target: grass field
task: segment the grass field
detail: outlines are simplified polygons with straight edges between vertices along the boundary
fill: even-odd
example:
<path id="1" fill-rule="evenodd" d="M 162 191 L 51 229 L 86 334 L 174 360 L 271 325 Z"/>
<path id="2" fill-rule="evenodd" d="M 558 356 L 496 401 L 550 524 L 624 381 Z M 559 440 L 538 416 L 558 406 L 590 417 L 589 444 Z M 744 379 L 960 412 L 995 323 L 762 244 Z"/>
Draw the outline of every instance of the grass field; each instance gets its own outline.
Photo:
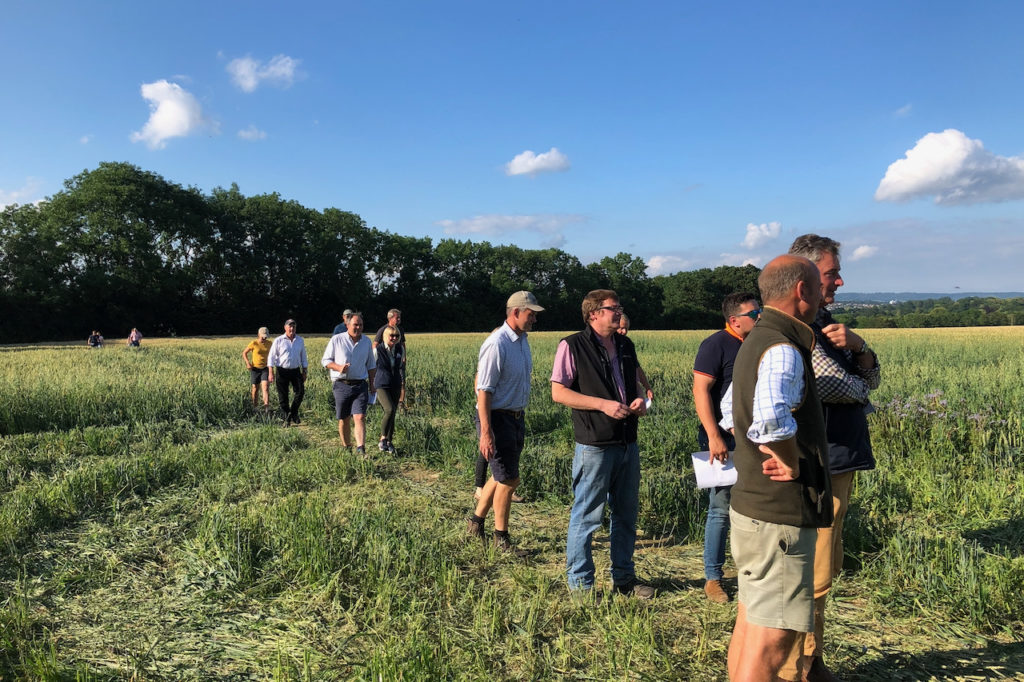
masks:
<path id="1" fill-rule="evenodd" d="M 248 408 L 247 374 L 238 356 L 248 339 L 147 339 L 141 349 L 32 346 L 0 348 L 0 378 L 7 391 L 0 418 L 0 680 L 212 679 L 371 680 L 587 679 L 725 680 L 725 657 L 736 606 L 711 605 L 704 599 L 701 555 L 705 500 L 693 485 L 689 459 L 697 438 L 690 386 L 693 358 L 704 332 L 636 332 L 632 335 L 655 392 L 654 411 L 641 421 L 641 530 L 637 572 L 663 592 L 652 604 L 610 597 L 582 607 L 568 599 L 563 567 L 572 444 L 569 411 L 552 403 L 547 381 L 558 333 L 532 333 L 535 370 L 522 472 L 528 503 L 512 508 L 512 532 L 532 556 L 520 562 L 464 542 L 464 518 L 470 507 L 475 443 L 470 420 L 475 356 L 484 335 L 410 335 L 409 410 L 399 414 L 395 441 L 401 456 L 358 459 L 340 449 L 327 378 L 317 363 L 327 338 L 307 338 L 312 365 L 301 427 L 288 429 Z M 864 331 L 884 364 L 871 427 L 879 469 L 857 477 L 846 532 L 846 568 L 827 611 L 826 660 L 846 680 L 947 680 L 1024 679 L 1024 328 Z M 598 534 L 598 570 L 608 588 L 606 535 Z M 374 444 L 380 411 L 372 411 L 368 441 Z"/>

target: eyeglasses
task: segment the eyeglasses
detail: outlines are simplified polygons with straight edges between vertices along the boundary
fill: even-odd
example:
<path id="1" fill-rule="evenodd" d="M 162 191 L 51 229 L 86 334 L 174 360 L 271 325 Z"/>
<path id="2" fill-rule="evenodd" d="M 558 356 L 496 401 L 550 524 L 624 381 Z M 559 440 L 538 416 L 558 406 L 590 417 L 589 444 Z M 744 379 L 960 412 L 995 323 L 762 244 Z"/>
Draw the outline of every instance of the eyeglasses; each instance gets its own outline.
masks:
<path id="1" fill-rule="evenodd" d="M 755 309 L 750 311 L 736 314 L 737 317 L 748 317 L 755 321 L 760 317 L 762 310 L 760 309 Z"/>
<path id="2" fill-rule="evenodd" d="M 394 335 L 389 335 L 385 337 L 388 340 L 394 340 L 398 339 L 398 336 Z"/>
<path id="3" fill-rule="evenodd" d="M 619 305 L 620 306 L 603 306 L 596 309 L 599 310 L 608 310 L 615 314 L 623 314 L 624 310 L 623 306 Z"/>

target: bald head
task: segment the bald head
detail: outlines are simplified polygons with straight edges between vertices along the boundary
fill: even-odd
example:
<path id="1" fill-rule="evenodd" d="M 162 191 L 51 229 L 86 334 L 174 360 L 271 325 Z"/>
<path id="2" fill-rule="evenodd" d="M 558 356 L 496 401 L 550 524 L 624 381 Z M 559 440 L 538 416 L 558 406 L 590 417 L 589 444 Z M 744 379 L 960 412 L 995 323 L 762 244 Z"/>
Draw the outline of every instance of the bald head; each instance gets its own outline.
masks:
<path id="1" fill-rule="evenodd" d="M 818 268 L 805 257 L 786 254 L 775 258 L 766 265 L 759 276 L 758 283 L 763 302 L 806 322 L 812 322 L 818 309 L 821 296 L 821 283 Z"/>

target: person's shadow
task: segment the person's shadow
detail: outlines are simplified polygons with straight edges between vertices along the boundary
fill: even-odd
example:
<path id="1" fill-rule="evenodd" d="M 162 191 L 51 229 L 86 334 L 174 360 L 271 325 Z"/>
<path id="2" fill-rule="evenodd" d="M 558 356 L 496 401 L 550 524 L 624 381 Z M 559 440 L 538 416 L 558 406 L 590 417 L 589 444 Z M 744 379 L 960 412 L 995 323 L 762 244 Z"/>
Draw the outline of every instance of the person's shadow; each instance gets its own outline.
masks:
<path id="1" fill-rule="evenodd" d="M 842 673 L 842 677 L 851 681 L 870 680 L 892 682 L 939 680 L 1003 680 L 1024 679 L 1024 642 L 992 643 L 985 647 L 935 651 L 913 654 L 894 653 L 888 654 L 879 659 L 864 663 Z"/>
<path id="2" fill-rule="evenodd" d="M 1014 557 L 1021 557 L 1024 553 L 1024 519 L 1018 518 L 1011 518 L 980 529 L 965 532 L 961 535 L 966 539 L 973 540 L 986 549 L 995 552 L 1005 552 Z"/>

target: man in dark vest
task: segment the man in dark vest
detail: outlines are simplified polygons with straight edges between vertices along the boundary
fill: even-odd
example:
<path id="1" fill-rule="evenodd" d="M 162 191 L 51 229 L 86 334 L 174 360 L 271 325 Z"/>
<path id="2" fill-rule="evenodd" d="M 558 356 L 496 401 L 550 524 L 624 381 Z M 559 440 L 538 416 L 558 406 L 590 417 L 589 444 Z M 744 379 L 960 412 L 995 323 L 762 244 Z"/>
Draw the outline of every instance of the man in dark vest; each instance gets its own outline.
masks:
<path id="1" fill-rule="evenodd" d="M 768 263 L 757 281 L 765 305 L 760 320 L 744 341 L 735 360 L 732 383 L 722 401 L 722 427 L 734 429 L 736 447 L 734 456 L 738 479 L 732 490 L 730 516 L 732 553 L 738 572 L 739 608 L 727 659 L 731 680 L 774 680 L 801 634 L 814 631 L 813 569 L 816 529 L 831 524 L 832 510 L 825 423 L 817 395 L 811 361 L 814 333 L 810 326 L 819 308 L 821 285 L 817 268 L 805 258 L 785 254 Z"/>
<path id="2" fill-rule="evenodd" d="M 822 303 L 812 327 L 815 332 L 816 342 L 812 354 L 815 381 L 826 421 L 833 495 L 834 522 L 831 527 L 818 529 L 814 575 L 815 617 L 814 637 L 806 637 L 802 649 L 795 650 L 781 672 L 783 679 L 828 682 L 836 680 L 824 664 L 822 656 L 823 620 L 825 605 L 834 578 L 841 572 L 844 557 L 842 531 L 855 471 L 875 469 L 866 416 L 871 409 L 868 393 L 880 384 L 880 369 L 877 357 L 862 338 L 844 325 L 835 322 L 825 306 L 834 302 L 836 289 L 844 283 L 840 275 L 839 242 L 810 233 L 796 238 L 788 253 L 805 257 L 817 265 L 822 281 Z M 796 675 L 797 659 L 803 654 L 803 678 Z"/>
<path id="3" fill-rule="evenodd" d="M 595 568 L 592 556 L 592 536 L 601 525 L 606 500 L 610 508 L 610 539 L 611 571 L 615 591 L 643 599 L 653 598 L 655 589 L 636 580 L 633 559 L 638 511 L 640 468 L 637 434 L 638 417 L 646 414 L 646 400 L 639 385 L 640 367 L 632 340 L 617 332 L 623 310 L 616 292 L 602 289 L 589 292 L 581 303 L 585 329 L 562 340 L 557 348 L 551 380 L 553 401 L 572 408 L 575 451 L 572 470 L 574 499 L 569 522 L 567 545 L 567 569 L 569 588 L 578 594 L 586 594 L 595 587 Z"/>

